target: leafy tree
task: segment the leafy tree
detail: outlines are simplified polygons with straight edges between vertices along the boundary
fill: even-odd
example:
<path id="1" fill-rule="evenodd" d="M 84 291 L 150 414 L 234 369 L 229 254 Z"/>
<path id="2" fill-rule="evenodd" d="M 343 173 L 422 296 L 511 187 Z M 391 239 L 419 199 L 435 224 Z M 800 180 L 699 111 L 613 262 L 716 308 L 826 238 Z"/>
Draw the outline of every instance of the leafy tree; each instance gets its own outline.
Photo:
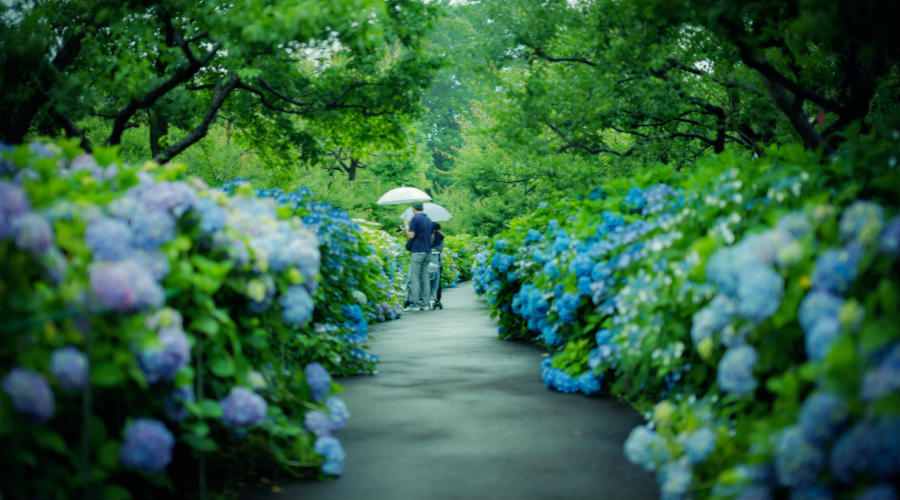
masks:
<path id="1" fill-rule="evenodd" d="M 11 118 L 0 123 L 0 141 L 19 143 L 31 131 L 53 135 L 58 129 L 82 139 L 83 147 L 91 148 L 83 126 L 90 117 L 102 119 L 108 128 L 104 144 L 119 145 L 126 130 L 147 123 L 152 157 L 165 162 L 202 138 L 219 115 L 227 116 L 229 124 L 275 152 L 289 151 L 307 160 L 322 155 L 319 135 L 340 126 L 346 137 L 366 141 L 373 136 L 401 138 L 406 121 L 418 111 L 419 99 L 437 62 L 423 51 L 422 43 L 436 8 L 414 0 L 209 1 L 166 0 L 161 2 L 92 0 L 72 3 L 61 0 L 19 0 L 3 8 L 0 35 L 0 113 Z"/>

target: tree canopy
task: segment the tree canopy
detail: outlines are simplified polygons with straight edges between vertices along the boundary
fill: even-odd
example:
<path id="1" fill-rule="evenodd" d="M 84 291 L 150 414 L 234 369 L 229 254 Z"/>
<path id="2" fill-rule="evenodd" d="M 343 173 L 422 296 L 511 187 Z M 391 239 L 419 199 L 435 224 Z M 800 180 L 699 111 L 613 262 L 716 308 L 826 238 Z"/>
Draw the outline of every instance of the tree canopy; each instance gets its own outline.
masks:
<path id="1" fill-rule="evenodd" d="M 85 149 L 91 147 L 81 124 L 87 118 L 101 119 L 106 129 L 105 145 L 119 145 L 126 130 L 146 123 L 153 157 L 165 162 L 202 138 L 216 118 L 223 115 L 230 123 L 279 153 L 289 152 L 305 160 L 322 155 L 322 137 L 337 137 L 348 148 L 354 141 L 392 143 L 405 136 L 406 121 L 418 112 L 420 97 L 437 62 L 421 49 L 436 8 L 414 0 L 279 1 L 195 2 L 168 0 L 160 2 L 98 0 L 74 3 L 55 0 L 14 2 L 3 10 L 0 40 L 0 67 L 3 92 L 0 98 L 0 114 L 13 117 L 0 125 L 0 140 L 18 144 L 31 130 L 50 135 L 61 130 L 80 138 Z"/>

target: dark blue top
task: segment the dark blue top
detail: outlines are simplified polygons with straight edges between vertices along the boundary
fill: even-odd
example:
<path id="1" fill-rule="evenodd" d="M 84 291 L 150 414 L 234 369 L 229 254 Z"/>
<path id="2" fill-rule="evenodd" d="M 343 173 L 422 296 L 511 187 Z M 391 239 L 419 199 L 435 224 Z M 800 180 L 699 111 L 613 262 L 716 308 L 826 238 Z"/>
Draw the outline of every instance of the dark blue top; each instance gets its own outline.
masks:
<path id="1" fill-rule="evenodd" d="M 443 246 L 442 245 L 444 239 L 444 235 L 440 232 L 434 231 L 434 238 L 431 245 L 433 250 L 442 251 Z"/>
<path id="2" fill-rule="evenodd" d="M 411 252 L 430 253 L 431 249 L 432 223 L 430 219 L 423 213 L 419 213 L 414 215 L 409 224 L 409 231 L 414 232 L 415 234 Z"/>

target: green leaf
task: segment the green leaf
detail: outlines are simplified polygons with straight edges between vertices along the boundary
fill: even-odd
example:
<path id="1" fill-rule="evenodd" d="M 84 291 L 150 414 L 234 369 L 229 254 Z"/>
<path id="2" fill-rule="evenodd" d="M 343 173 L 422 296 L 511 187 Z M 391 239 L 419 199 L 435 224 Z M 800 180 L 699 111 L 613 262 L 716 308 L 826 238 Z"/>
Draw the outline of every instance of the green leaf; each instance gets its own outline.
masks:
<path id="1" fill-rule="evenodd" d="M 191 330 L 201 332 L 206 334 L 210 337 L 215 338 L 219 331 L 220 325 L 212 316 L 203 316 L 192 321 L 188 328 Z"/>
<path id="2" fill-rule="evenodd" d="M 47 428 L 40 428 L 35 434 L 35 442 L 40 446 L 51 450 L 61 454 L 65 454 L 68 448 L 64 440 L 58 433 Z"/>
<path id="3" fill-rule="evenodd" d="M 130 500 L 132 496 L 129 490 L 122 486 L 114 484 L 110 484 L 103 486 L 100 496 L 102 498 L 113 500 Z"/>
<path id="4" fill-rule="evenodd" d="M 224 378 L 233 376 L 235 372 L 235 364 L 231 357 L 228 354 L 224 353 L 222 355 L 211 361 L 210 368 L 213 374 L 221 378 Z"/>
<path id="5" fill-rule="evenodd" d="M 91 367 L 91 383 L 98 386 L 105 387 L 114 386 L 119 384 L 125 379 L 126 371 L 122 366 L 112 362 L 102 362 Z"/>
<path id="6" fill-rule="evenodd" d="M 196 450 L 202 452 L 213 452 L 218 450 L 219 448 L 216 442 L 211 438 L 190 433 L 185 433 L 180 436 L 181 440 Z"/>
<path id="7" fill-rule="evenodd" d="M 97 453 L 98 463 L 105 468 L 110 469 L 114 469 L 118 467 L 118 451 L 121 444 L 117 441 L 108 441 L 99 447 Z"/>

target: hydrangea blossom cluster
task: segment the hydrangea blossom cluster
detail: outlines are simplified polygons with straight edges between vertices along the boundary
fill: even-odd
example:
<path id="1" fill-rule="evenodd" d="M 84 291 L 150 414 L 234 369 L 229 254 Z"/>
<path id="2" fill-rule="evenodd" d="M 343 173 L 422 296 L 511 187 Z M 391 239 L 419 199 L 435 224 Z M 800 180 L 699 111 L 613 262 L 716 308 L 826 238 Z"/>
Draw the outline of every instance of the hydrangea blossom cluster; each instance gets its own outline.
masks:
<path id="1" fill-rule="evenodd" d="M 29 417 L 38 422 L 44 423 L 52 417 L 55 411 L 55 401 L 53 393 L 45 378 L 37 372 L 17 367 L 11 370 L 4 378 L 2 384 L 3 390 L 8 394 L 12 401 L 13 408 L 18 412 Z"/>
<path id="2" fill-rule="evenodd" d="M 75 347 L 70 346 L 54 350 L 51 354 L 49 371 L 52 376 L 57 379 L 62 387 L 67 390 L 78 390 L 83 388 L 88 378 L 88 360 L 86 355 Z"/>
<path id="3" fill-rule="evenodd" d="M 338 439 L 332 436 L 319 436 L 314 444 L 314 451 L 325 458 L 325 460 L 320 469 L 324 474 L 338 476 L 342 474 L 344 465 L 345 453 Z"/>
<path id="4" fill-rule="evenodd" d="M 267 403 L 260 395 L 244 387 L 233 387 L 227 396 L 219 402 L 223 412 L 222 422 L 229 427 L 234 427 L 243 428 L 259 424 L 267 417 Z"/>
<path id="5" fill-rule="evenodd" d="M 163 309 L 149 319 L 150 328 L 158 327 L 155 341 L 141 349 L 138 355 L 139 364 L 149 384 L 154 384 L 161 381 L 171 381 L 178 370 L 188 365 L 191 358 L 191 347 L 188 339 L 182 328 L 180 313 L 171 309 Z"/>
<path id="6" fill-rule="evenodd" d="M 166 468 L 172 459 L 172 451 L 175 441 L 173 435 L 162 422 L 154 419 L 142 418 L 135 420 L 127 425 L 124 431 L 124 441 L 119 450 L 119 459 L 124 466 L 152 473 L 159 472 Z"/>
<path id="7" fill-rule="evenodd" d="M 315 401 L 322 401 L 330 394 L 332 377 L 325 368 L 318 362 L 314 362 L 306 365 L 304 369 L 307 384 L 310 388 L 312 397 Z"/>
<path id="8" fill-rule="evenodd" d="M 364 342 L 368 336 L 368 325 L 364 317 L 362 309 L 359 304 L 354 304 L 350 305 L 342 305 L 341 310 L 345 319 L 343 326 L 347 331 L 351 332 L 344 337 L 349 341 L 347 342 L 356 343 Z"/>

